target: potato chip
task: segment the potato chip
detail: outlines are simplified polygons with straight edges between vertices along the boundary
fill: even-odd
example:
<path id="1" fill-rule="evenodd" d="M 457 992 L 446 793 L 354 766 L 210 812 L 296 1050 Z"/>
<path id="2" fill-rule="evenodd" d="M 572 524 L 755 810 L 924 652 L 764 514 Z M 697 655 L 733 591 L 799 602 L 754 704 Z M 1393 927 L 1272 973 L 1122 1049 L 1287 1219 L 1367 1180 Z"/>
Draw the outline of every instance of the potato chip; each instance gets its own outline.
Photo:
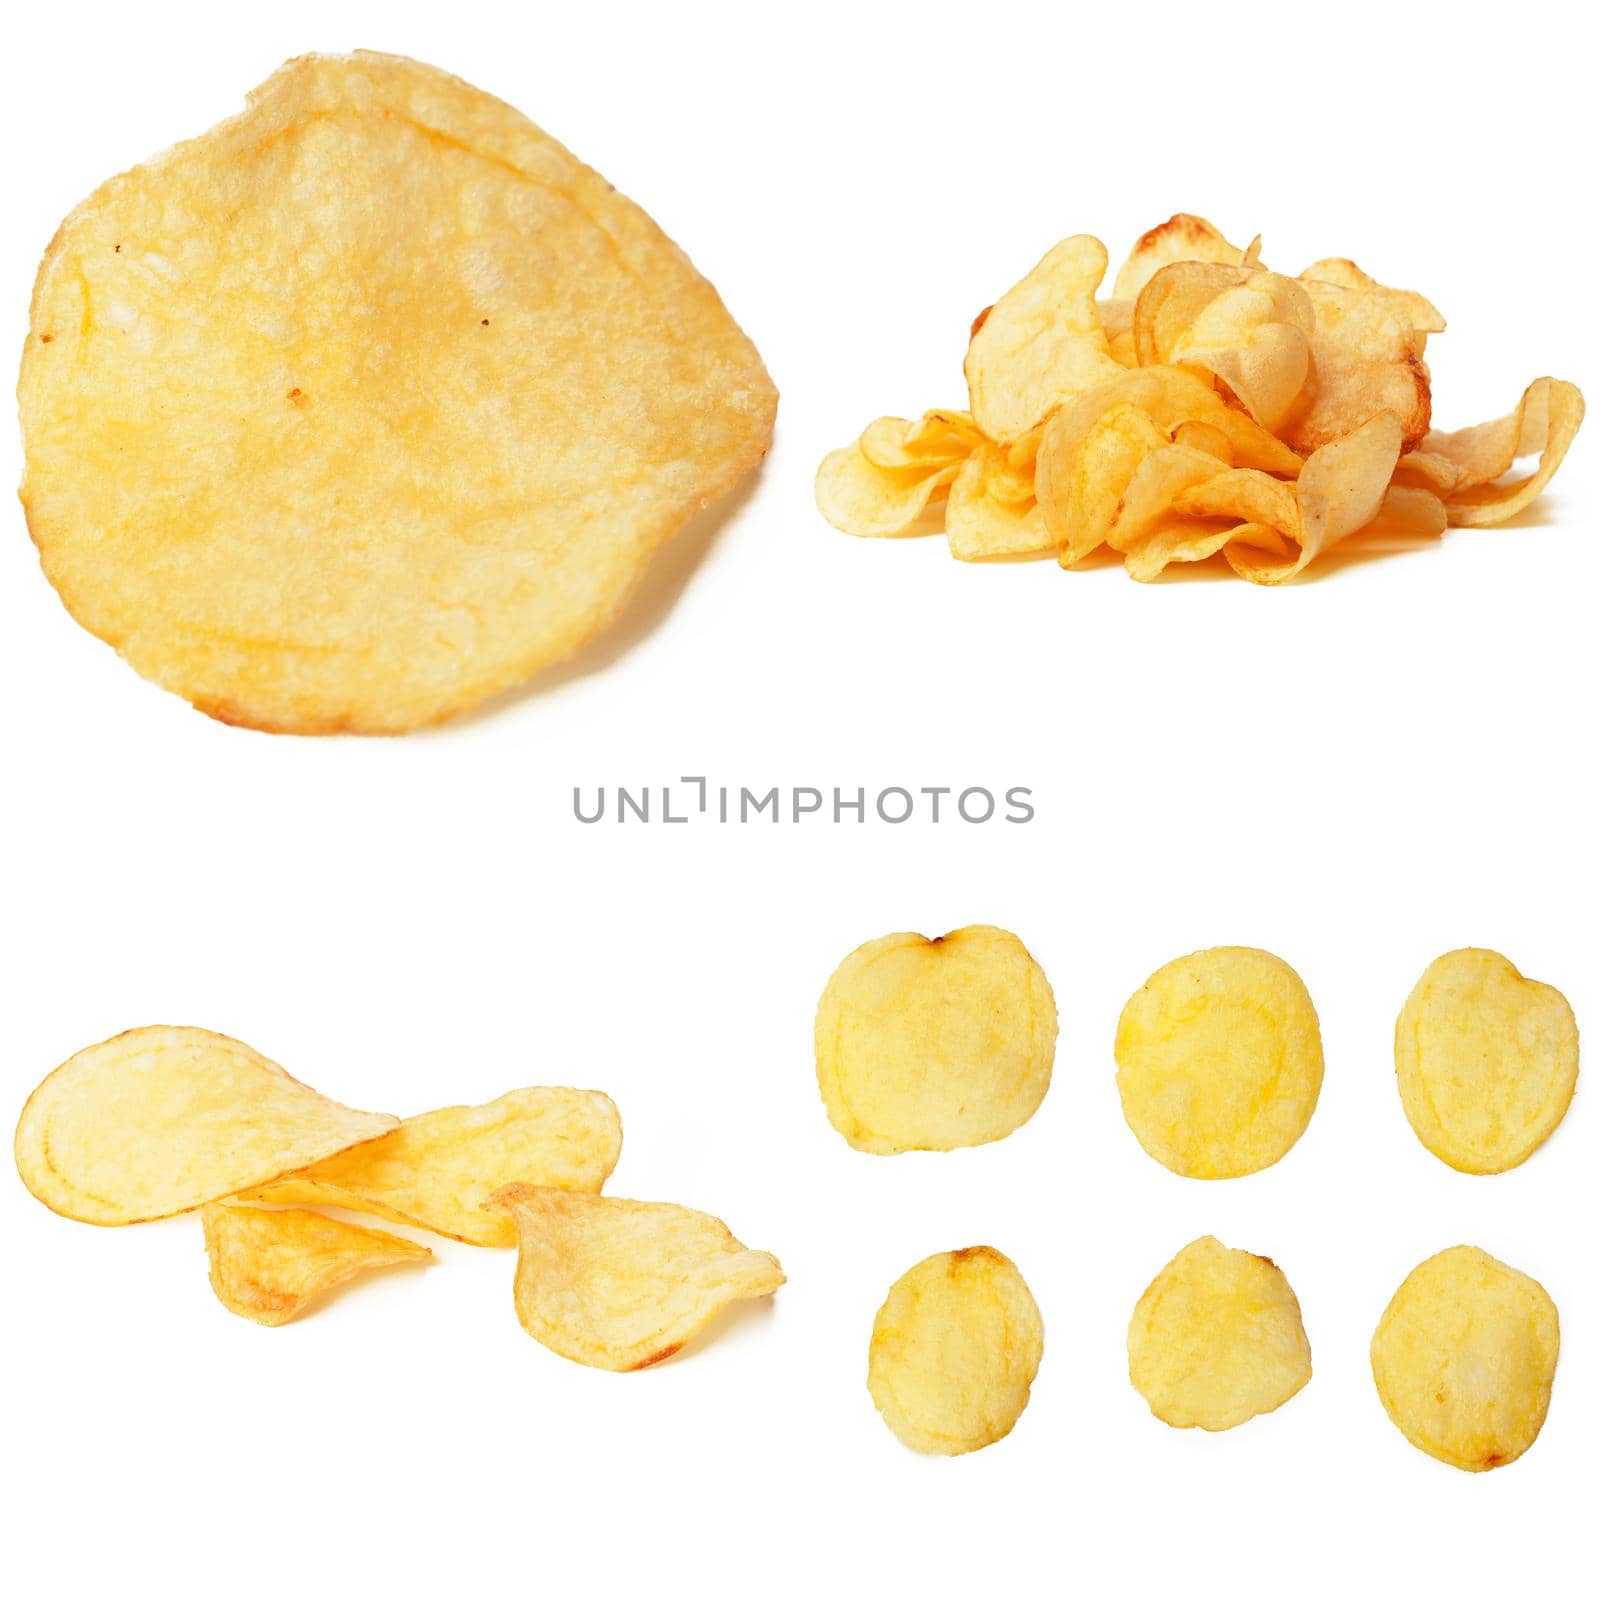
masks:
<path id="1" fill-rule="evenodd" d="M 744 1247 L 718 1218 L 674 1204 L 649 1203 L 513 1184 L 496 1191 L 488 1203 L 514 1220 L 520 1247 L 514 1288 L 517 1314 L 525 1330 L 546 1347 L 575 1362 L 614 1371 L 638 1370 L 668 1359 L 730 1302 L 770 1295 L 787 1280 L 772 1255 Z"/>
<path id="2" fill-rule="evenodd" d="M 893 537 L 916 531 L 916 525 L 929 504 L 948 491 L 962 464 L 960 458 L 930 458 L 926 463 L 893 468 L 876 465 L 859 442 L 830 453 L 819 467 L 814 488 L 816 503 L 823 516 L 838 530 L 858 537 Z"/>
<path id="3" fill-rule="evenodd" d="M 1032 1117 L 1050 1084 L 1057 1030 L 1054 998 L 1047 978 L 1017 937 L 1001 929 L 980 924 L 931 939 L 915 933 L 894 933 L 863 945 L 844 960 L 827 983 L 815 1019 L 815 1054 L 819 1088 L 831 1123 L 854 1148 L 875 1154 L 954 1149 L 1002 1139 Z"/>
<path id="4" fill-rule="evenodd" d="M 1420 1264 L 1400 1286 L 1381 1318 L 1370 1348 L 1375 1385 L 1391 1420 L 1414 1446 L 1439 1460 L 1467 1471 L 1485 1471 L 1513 1462 L 1535 1442 L 1547 1415 L 1560 1345 L 1557 1307 L 1540 1283 L 1475 1247 L 1462 1245 L 1443 1251 Z"/>
<path id="5" fill-rule="evenodd" d="M 144 674 L 222 720 L 288 733 L 398 732 L 443 719 L 571 655 L 612 619 L 659 544 L 753 467 L 769 446 L 777 397 L 758 355 L 709 285 L 645 214 L 513 109 L 431 66 L 365 52 L 294 59 L 252 94 L 245 113 L 104 185 L 62 224 L 40 269 L 19 388 L 27 462 L 23 498 L 46 573 L 72 614 Z"/>
<path id="6" fill-rule="evenodd" d="M 1558 989 L 1523 977 L 1508 959 L 1492 951 L 1468 948 L 1442 955 L 1427 968 L 1403 1007 L 1395 1028 L 1395 1061 L 1400 1097 L 1411 1126 L 1426 1149 L 1460 1172 L 1497 1174 L 1522 1164 L 1562 1121 L 1574 1093 L 1578 1072 L 1578 1030 L 1570 1006 Z"/>
<path id="7" fill-rule="evenodd" d="M 929 1256 L 895 1282 L 874 1321 L 869 1354 L 868 1390 L 888 1427 L 910 1448 L 928 1454 L 959 1455 L 991 1445 L 1009 1434 L 1025 1407 L 1043 1354 L 1043 1325 L 1037 1305 L 1020 1272 L 1004 1254 L 984 1245 Z"/>
<path id="8" fill-rule="evenodd" d="M 1360 529 L 1357 535 L 1361 549 L 1410 549 L 1432 541 L 1444 532 L 1448 523 L 1445 503 L 1431 489 L 1391 483 L 1373 520 Z"/>
<path id="9" fill-rule="evenodd" d="M 104 1226 L 160 1219 L 260 1185 L 400 1126 L 393 1116 L 353 1110 L 321 1096 L 243 1043 L 199 1028 L 154 1026 L 132 1030 L 79 1052 L 43 1080 L 23 1108 L 15 1136 L 16 1165 L 27 1188 L 50 1209 L 71 1218 Z"/>
<path id="10" fill-rule="evenodd" d="M 963 461 L 983 439 L 967 413 L 948 410 L 932 410 L 915 420 L 884 416 L 869 424 L 858 440 L 863 454 L 875 466 L 892 469 L 926 466 L 935 462 Z"/>
<path id="11" fill-rule="evenodd" d="M 1224 946 L 1191 954 L 1161 967 L 1125 1005 L 1116 1034 L 1117 1083 L 1126 1120 L 1146 1152 L 1182 1176 L 1211 1179 L 1237 1177 L 1264 1169 L 1282 1158 L 1303 1133 L 1316 1106 L 1323 1075 L 1323 1056 L 1317 1015 L 1300 977 L 1282 960 L 1262 950 Z"/>
<path id="12" fill-rule="evenodd" d="M 963 465 L 951 486 L 945 514 L 946 531 L 951 554 L 957 559 L 970 561 L 1030 555 L 1055 550 L 1056 543 L 1033 496 L 1029 475 L 1014 472 L 1000 447 L 985 442 Z"/>
<path id="13" fill-rule="evenodd" d="M 516 1227 L 509 1216 L 483 1209 L 493 1191 L 517 1181 L 550 1188 L 598 1193 L 620 1157 L 622 1129 L 615 1105 L 606 1094 L 579 1089 L 538 1087 L 515 1090 L 485 1105 L 450 1107 L 407 1119 L 391 1133 L 331 1157 L 251 1194 L 248 1198 L 276 1205 L 326 1205 L 369 1213 L 476 1245 L 510 1247 L 516 1244 Z"/>
<path id="14" fill-rule="evenodd" d="M 1443 316 L 1426 297 L 1414 291 L 1393 289 L 1379 283 L 1348 258 L 1326 258 L 1313 264 L 1300 274 L 1302 281 L 1318 281 L 1372 294 L 1384 302 L 1413 333 L 1416 352 L 1419 357 L 1423 356 L 1427 334 L 1444 331 L 1447 325 Z"/>
<path id="15" fill-rule="evenodd" d="M 363 1227 L 303 1209 L 265 1210 L 230 1202 L 205 1205 L 202 1213 L 212 1288 L 223 1305 L 233 1313 L 268 1326 L 279 1326 L 298 1316 L 306 1307 L 360 1273 L 385 1266 L 431 1260 L 432 1252 L 422 1245 L 384 1231 Z"/>
<path id="16" fill-rule="evenodd" d="M 1258 260 L 1259 238 L 1244 252 L 1233 246 L 1207 219 L 1180 212 L 1141 236 L 1115 278 L 1113 296 L 1120 300 L 1135 300 L 1145 286 L 1162 268 L 1179 261 L 1198 261 L 1229 265 L 1254 264 Z"/>
<path id="17" fill-rule="evenodd" d="M 1149 1285 L 1135 1307 L 1127 1337 L 1130 1380 L 1158 1418 L 1172 1427 L 1224 1431 L 1281 1406 L 1304 1387 L 1312 1376 L 1311 1355 L 1296 1295 L 1272 1259 L 1229 1247 L 1206 1235 L 1182 1249 Z"/>
<path id="18" fill-rule="evenodd" d="M 1135 551 L 1151 531 L 1171 511 L 1175 500 L 1184 492 L 1228 470 L 1212 453 L 1171 443 L 1154 450 L 1140 462 L 1128 482 L 1105 540 L 1112 548 L 1125 553 Z"/>

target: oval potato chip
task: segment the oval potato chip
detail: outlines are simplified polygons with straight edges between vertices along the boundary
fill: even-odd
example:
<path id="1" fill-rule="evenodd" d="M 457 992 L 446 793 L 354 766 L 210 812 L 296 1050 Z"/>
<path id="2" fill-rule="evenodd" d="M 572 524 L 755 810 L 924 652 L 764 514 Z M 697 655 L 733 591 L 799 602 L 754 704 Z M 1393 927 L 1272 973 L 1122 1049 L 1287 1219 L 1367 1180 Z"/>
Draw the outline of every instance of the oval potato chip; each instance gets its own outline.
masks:
<path id="1" fill-rule="evenodd" d="M 1397 1080 L 1405 1114 L 1422 1145 L 1456 1171 L 1478 1174 L 1496 1174 L 1520 1165 L 1547 1139 L 1564 1117 L 1575 1090 L 1579 1061 L 1578 1031 L 1571 1008 L 1558 989 L 1524 978 L 1510 961 L 1493 951 L 1467 948 L 1450 952 L 1431 963 L 1416 985 L 1397 1019 L 1394 1045 Z"/>
<path id="2" fill-rule="evenodd" d="M 1447 1249 L 1421 1263 L 1402 1283 L 1383 1314 L 1371 1343 L 1373 1379 L 1388 1415 L 1411 1444 L 1439 1460 L 1463 1470 L 1484 1471 L 1513 1462 L 1535 1442 L 1547 1415 L 1561 1341 L 1557 1308 L 1541 1284 L 1476 1247 L 1462 1245 Z"/>
<path id="3" fill-rule="evenodd" d="M 1043 1352 L 1043 1326 L 1038 1307 L 1020 1272 L 1004 1254 L 984 1245 L 929 1256 L 895 1282 L 874 1321 L 869 1353 L 868 1389 L 886 1424 L 905 1445 L 922 1453 L 956 1455 L 983 1448 L 1007 1436 L 1026 1407 Z"/>

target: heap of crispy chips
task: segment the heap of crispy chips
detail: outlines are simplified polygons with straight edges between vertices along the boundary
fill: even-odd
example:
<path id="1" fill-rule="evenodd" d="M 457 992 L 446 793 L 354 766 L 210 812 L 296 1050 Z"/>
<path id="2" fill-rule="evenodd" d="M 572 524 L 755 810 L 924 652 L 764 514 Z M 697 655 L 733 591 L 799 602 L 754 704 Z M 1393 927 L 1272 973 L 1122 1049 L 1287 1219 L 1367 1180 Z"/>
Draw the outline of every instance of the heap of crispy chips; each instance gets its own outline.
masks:
<path id="1" fill-rule="evenodd" d="M 916 421 L 880 417 L 857 442 L 826 457 L 816 478 L 821 513 L 845 533 L 880 537 L 922 531 L 941 501 L 951 554 L 963 560 L 1055 554 L 1065 568 L 1109 548 L 1140 581 L 1218 554 L 1250 581 L 1273 585 L 1295 577 L 1320 555 L 1351 539 L 1368 549 L 1408 547 L 1434 538 L 1449 524 L 1487 526 L 1514 517 L 1544 489 L 1576 434 L 1585 406 L 1575 385 L 1539 377 L 1507 418 L 1451 433 L 1431 431 L 1432 397 L 1424 345 L 1445 321 L 1423 295 L 1383 286 L 1346 258 L 1323 259 L 1293 278 L 1264 268 L 1257 240 L 1242 251 L 1202 218 L 1181 214 L 1142 236 L 1115 278 L 1112 299 L 1096 298 L 1109 263 L 1103 245 L 1085 234 L 1065 240 L 974 323 L 965 364 L 970 411 L 932 410 Z M 1516 459 L 1540 456 L 1530 476 L 1507 479 Z"/>

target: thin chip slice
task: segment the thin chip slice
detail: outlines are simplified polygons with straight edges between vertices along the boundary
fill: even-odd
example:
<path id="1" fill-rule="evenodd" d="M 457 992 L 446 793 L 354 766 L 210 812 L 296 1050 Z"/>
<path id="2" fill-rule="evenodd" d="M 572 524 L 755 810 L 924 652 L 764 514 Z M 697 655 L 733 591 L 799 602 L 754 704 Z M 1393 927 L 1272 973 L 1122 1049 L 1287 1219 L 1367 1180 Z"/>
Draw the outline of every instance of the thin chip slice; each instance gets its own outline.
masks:
<path id="1" fill-rule="evenodd" d="M 1379 283 L 1348 258 L 1326 258 L 1314 263 L 1299 275 L 1302 280 L 1319 281 L 1372 294 L 1384 301 L 1414 333 L 1417 356 L 1423 355 L 1427 335 L 1444 331 L 1447 325 L 1443 316 L 1426 297 L 1415 291 L 1394 289 Z"/>
<path id="2" fill-rule="evenodd" d="M 1412 1445 L 1441 1461 L 1466 1471 L 1483 1471 L 1506 1465 L 1521 1456 L 1537 1438 L 1547 1415 L 1560 1346 L 1559 1316 L 1554 1302 L 1539 1282 L 1474 1246 L 1448 1248 L 1420 1264 L 1403 1282 L 1383 1314 L 1371 1343 L 1373 1379 L 1388 1415 Z"/>
<path id="3" fill-rule="evenodd" d="M 519 1247 L 514 1295 L 518 1317 L 526 1331 L 549 1349 L 575 1362 L 612 1371 L 638 1370 L 666 1360 L 727 1305 L 738 1300 L 770 1296 L 786 1279 L 774 1256 L 745 1248 L 718 1218 L 677 1205 L 634 1201 L 512 1184 L 495 1192 L 488 1204 L 514 1219 Z"/>
<path id="4" fill-rule="evenodd" d="M 1546 487 L 1563 460 L 1583 420 L 1585 408 L 1581 392 L 1571 382 L 1545 377 L 1532 382 L 1511 414 L 1495 421 L 1452 433 L 1430 433 L 1423 443 L 1426 451 L 1452 462 L 1459 474 L 1447 495 L 1447 512 L 1453 525 L 1490 526 L 1505 522 L 1530 505 Z M 1541 457 L 1536 471 L 1511 482 L 1499 481 L 1518 458 L 1538 452 Z"/>
<path id="5" fill-rule="evenodd" d="M 1319 1024 L 1311 999 L 1296 972 L 1280 959 L 1256 948 L 1225 947 L 1193 953 L 1161 967 L 1125 1005 L 1116 1034 L 1117 1082 L 1125 1118 L 1146 1152 L 1181 1176 L 1209 1179 L 1236 1177 L 1262 1170 L 1285 1156 L 1307 1127 L 1321 1090 L 1323 1058 Z"/>
<path id="6" fill-rule="evenodd" d="M 1036 467 L 1036 494 L 1047 531 L 1061 546 L 1060 564 L 1072 567 L 1104 544 L 1130 479 L 1147 456 L 1166 445 L 1167 435 L 1140 405 L 1120 401 L 1097 413 L 1089 408 L 1069 419 L 1064 411 L 1047 427 Z"/>
<path id="7" fill-rule="evenodd" d="M 948 490 L 962 464 L 959 458 L 932 457 L 925 463 L 901 467 L 883 467 L 872 461 L 859 441 L 829 454 L 820 465 L 815 482 L 815 498 L 819 511 L 837 530 L 860 537 L 894 537 L 916 531 L 919 520 L 930 504 Z"/>
<path id="8" fill-rule="evenodd" d="M 274 1205 L 327 1205 L 374 1214 L 467 1243 L 510 1248 L 517 1242 L 511 1217 L 483 1209 L 492 1192 L 512 1182 L 585 1192 L 599 1192 L 620 1156 L 622 1129 L 615 1105 L 603 1092 L 536 1086 L 513 1091 L 485 1105 L 448 1107 L 404 1120 L 393 1132 L 330 1158 L 247 1196 Z"/>
<path id="9" fill-rule="evenodd" d="M 1038 554 L 1055 550 L 1056 542 L 1033 495 L 1030 475 L 1014 472 L 1001 448 L 985 442 L 964 464 L 951 486 L 945 514 L 946 532 L 951 553 L 956 559 L 972 561 Z"/>
<path id="10" fill-rule="evenodd" d="M 964 460 L 983 439 L 968 413 L 949 410 L 932 410 L 915 420 L 884 416 L 869 424 L 858 441 L 864 455 L 876 466 L 893 469 L 926 466 L 932 461 L 946 462 Z"/>
<path id="11" fill-rule="evenodd" d="M 1523 1163 L 1560 1124 L 1574 1095 L 1579 1067 L 1578 1029 L 1569 1003 L 1556 988 L 1523 977 L 1510 960 L 1492 951 L 1468 948 L 1450 952 L 1431 963 L 1412 991 L 1396 1023 L 1394 1052 L 1399 1092 L 1408 1120 L 1424 1147 L 1457 1171 L 1480 1174 L 1502 1173 Z"/>
<path id="12" fill-rule="evenodd" d="M 1143 459 L 1130 477 L 1105 541 L 1114 549 L 1126 553 L 1135 551 L 1172 510 L 1176 499 L 1183 493 L 1228 470 L 1211 452 L 1176 444 L 1163 445 Z"/>
<path id="13" fill-rule="evenodd" d="M 895 1282 L 874 1321 L 869 1354 L 868 1390 L 888 1427 L 911 1449 L 930 1454 L 959 1455 L 991 1445 L 1009 1434 L 1025 1407 L 1043 1354 L 1043 1324 L 1035 1301 L 1018 1269 L 1004 1254 L 984 1245 L 929 1256 Z"/>
<path id="14" fill-rule="evenodd" d="M 1227 1247 L 1207 1235 L 1181 1249 L 1148 1287 L 1135 1307 L 1127 1337 L 1130 1380 L 1158 1418 L 1172 1427 L 1224 1431 L 1281 1406 L 1304 1387 L 1312 1376 L 1311 1355 L 1297 1298 L 1281 1270 L 1270 1258 Z"/>
<path id="15" fill-rule="evenodd" d="M 1179 213 L 1141 236 L 1117 274 L 1112 295 L 1117 299 L 1135 300 L 1145 285 L 1163 268 L 1177 261 L 1201 261 L 1227 265 L 1256 264 L 1259 256 L 1259 237 L 1244 251 L 1233 245 L 1206 219 L 1191 214 Z"/>
<path id="16" fill-rule="evenodd" d="M 153 1026 L 131 1030 L 79 1052 L 41 1081 L 23 1109 L 14 1139 L 17 1170 L 34 1196 L 63 1216 L 101 1225 L 123 1225 L 174 1215 L 259 1185 L 399 1127 L 393 1116 L 354 1110 L 325 1098 L 246 1045 L 199 1028 Z"/>
<path id="17" fill-rule="evenodd" d="M 46 573 L 72 614 L 145 675 L 222 720 L 276 731 L 392 733 L 435 722 L 570 656 L 614 617 L 657 548 L 691 516 L 726 493 L 769 448 L 777 396 L 757 353 L 710 286 L 646 214 L 515 110 L 435 68 L 390 55 L 300 56 L 255 90 L 244 113 L 105 184 L 62 223 L 40 267 L 19 388 L 27 463 L 22 497 Z"/>
<path id="18" fill-rule="evenodd" d="M 433 1254 L 426 1247 L 398 1236 L 301 1209 L 270 1210 L 230 1203 L 214 1203 L 203 1208 L 203 1226 L 213 1291 L 224 1306 L 235 1314 L 268 1326 L 279 1326 L 295 1318 L 311 1304 L 358 1274 L 386 1266 L 430 1260 Z"/>
<path id="19" fill-rule="evenodd" d="M 819 1088 L 831 1123 L 855 1149 L 877 1154 L 952 1149 L 998 1141 L 1026 1122 L 1041 1103 L 1050 1083 L 1058 1025 L 1053 995 L 1044 973 L 1015 934 L 978 924 L 932 939 L 913 933 L 895 933 L 862 945 L 839 965 L 821 997 L 815 1021 L 815 1055 Z"/>

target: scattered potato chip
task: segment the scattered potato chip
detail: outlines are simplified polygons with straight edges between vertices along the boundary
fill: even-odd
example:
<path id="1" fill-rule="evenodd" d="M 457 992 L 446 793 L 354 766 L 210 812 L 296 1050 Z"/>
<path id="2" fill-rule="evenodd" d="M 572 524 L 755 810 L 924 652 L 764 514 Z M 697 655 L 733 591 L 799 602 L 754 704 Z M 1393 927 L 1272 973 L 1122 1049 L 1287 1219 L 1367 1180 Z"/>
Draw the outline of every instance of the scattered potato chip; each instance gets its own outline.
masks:
<path id="1" fill-rule="evenodd" d="M 874 1321 L 869 1354 L 868 1389 L 886 1424 L 906 1446 L 926 1454 L 959 1455 L 991 1445 L 1009 1434 L 1027 1404 L 1043 1353 L 1043 1325 L 1037 1305 L 1020 1272 L 1006 1256 L 985 1245 L 929 1256 L 895 1282 Z"/>
<path id="2" fill-rule="evenodd" d="M 1371 1362 L 1375 1385 L 1391 1420 L 1414 1446 L 1439 1460 L 1467 1471 L 1485 1471 L 1513 1462 L 1535 1442 L 1547 1415 L 1560 1345 L 1558 1309 L 1540 1283 L 1475 1247 L 1462 1245 L 1447 1249 L 1421 1263 L 1402 1283 L 1382 1316 L 1372 1341 Z"/>
<path id="3" fill-rule="evenodd" d="M 623 1133 L 615 1105 L 603 1092 L 537 1086 L 513 1091 L 485 1105 L 449 1107 L 404 1120 L 392 1133 L 337 1154 L 253 1193 L 247 1198 L 273 1205 L 326 1205 L 369 1213 L 476 1245 L 514 1247 L 516 1228 L 510 1216 L 484 1209 L 495 1190 L 518 1180 L 541 1187 L 598 1193 L 616 1165 Z"/>
<path id="4" fill-rule="evenodd" d="M 1546 1140 L 1563 1119 L 1574 1093 L 1578 1071 L 1578 1030 L 1570 1006 L 1558 989 L 1523 977 L 1507 959 L 1493 951 L 1468 948 L 1442 955 L 1427 968 L 1403 1007 L 1395 1028 L 1395 1063 L 1402 1105 L 1416 1135 L 1427 1149 L 1457 1171 L 1479 1174 L 1499 1173 L 1520 1165 Z"/>
<path id="5" fill-rule="evenodd" d="M 137 1028 L 79 1052 L 45 1078 L 23 1108 L 14 1140 L 17 1169 L 30 1191 L 49 1208 L 72 1219 L 103 1225 L 129 1224 L 173 1215 L 249 1189 L 398 1128 L 393 1116 L 357 1111 L 326 1099 L 247 1046 L 229 1037 L 192 1027 Z"/>
<path id="6" fill-rule="evenodd" d="M 1193 953 L 1163 966 L 1126 1002 L 1116 1034 L 1117 1082 L 1125 1118 L 1146 1152 L 1181 1176 L 1212 1179 L 1244 1176 L 1273 1165 L 1294 1145 L 1310 1121 L 1322 1084 L 1323 1060 L 1319 1023 L 1310 998 L 1297 973 L 1279 958 L 1257 949 L 1226 947 Z"/>
<path id="7" fill-rule="evenodd" d="M 1229 265 L 1254 264 L 1260 241 L 1254 241 L 1248 253 L 1234 246 L 1206 219 L 1191 214 L 1179 213 L 1141 236 L 1116 276 L 1113 292 L 1115 299 L 1134 301 L 1148 282 L 1164 267 L 1178 261 L 1195 261 Z"/>
<path id="8" fill-rule="evenodd" d="M 822 463 L 815 482 L 815 499 L 824 517 L 838 530 L 860 537 L 893 537 L 914 531 L 929 504 L 948 491 L 962 465 L 961 459 L 933 457 L 926 462 L 900 467 L 883 467 L 871 460 L 861 442 L 831 453 Z"/>
<path id="9" fill-rule="evenodd" d="M 433 1253 L 423 1246 L 384 1231 L 363 1227 L 303 1209 L 270 1210 L 230 1203 L 212 1203 L 203 1208 L 204 1233 L 213 1291 L 228 1311 L 268 1326 L 278 1326 L 298 1316 L 307 1306 L 355 1276 L 370 1269 L 431 1259 Z"/>
<path id="10" fill-rule="evenodd" d="M 1507 521 L 1534 501 L 1554 475 L 1581 425 L 1585 410 L 1583 397 L 1574 384 L 1542 377 L 1528 387 L 1514 412 L 1500 420 L 1452 433 L 1429 433 L 1423 445 L 1428 454 L 1445 458 L 1457 468 L 1458 475 L 1447 496 L 1447 511 L 1452 524 L 1485 527 Z M 1499 481 L 1519 457 L 1540 453 L 1539 467 L 1527 477 L 1510 482 Z"/>
<path id="11" fill-rule="evenodd" d="M 674 1204 L 649 1203 L 541 1188 L 518 1183 L 497 1190 L 488 1203 L 514 1220 L 519 1247 L 515 1286 L 515 1308 L 526 1332 L 553 1351 L 575 1362 L 614 1371 L 638 1370 L 666 1360 L 722 1309 L 734 1301 L 771 1295 L 786 1279 L 774 1256 L 745 1248 L 718 1218 Z"/>
<path id="12" fill-rule="evenodd" d="M 777 396 L 758 355 L 711 287 L 646 214 L 512 108 L 436 69 L 397 57 L 365 52 L 294 59 L 252 94 L 244 113 L 105 184 L 62 223 L 40 267 L 19 387 L 27 466 L 22 496 L 46 574 L 73 615 L 147 676 L 221 720 L 287 733 L 398 732 L 443 719 L 571 655 L 612 619 L 659 545 L 754 466 L 770 444 Z"/>
<path id="13" fill-rule="evenodd" d="M 1173 1427 L 1222 1431 L 1274 1410 L 1298 1393 L 1312 1377 L 1311 1354 L 1296 1296 L 1281 1270 L 1269 1258 L 1226 1247 L 1207 1235 L 1183 1248 L 1147 1288 L 1134 1309 L 1127 1338 L 1130 1379 L 1157 1418 Z"/>
<path id="14" fill-rule="evenodd" d="M 1005 930 L 980 924 L 931 939 L 915 933 L 894 933 L 863 945 L 844 960 L 827 983 L 815 1019 L 815 1054 L 819 1087 L 831 1124 L 858 1150 L 879 1154 L 960 1148 L 1002 1139 L 1032 1117 L 1050 1084 L 1058 1020 L 1049 981 L 1018 938 Z"/>

